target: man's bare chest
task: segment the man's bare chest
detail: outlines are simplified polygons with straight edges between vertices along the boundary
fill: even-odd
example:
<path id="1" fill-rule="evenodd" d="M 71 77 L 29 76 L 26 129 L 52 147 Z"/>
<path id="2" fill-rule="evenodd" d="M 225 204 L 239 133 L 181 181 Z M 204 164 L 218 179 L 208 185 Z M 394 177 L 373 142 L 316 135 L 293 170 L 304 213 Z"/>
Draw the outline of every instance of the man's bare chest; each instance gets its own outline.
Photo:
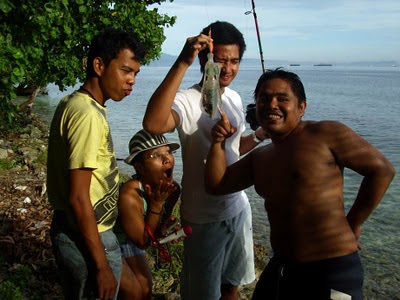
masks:
<path id="1" fill-rule="evenodd" d="M 322 180 L 326 180 L 325 177 L 333 171 L 336 177 L 338 171 L 340 172 L 333 155 L 328 148 L 323 145 L 315 143 L 298 143 L 295 145 L 290 144 L 286 147 L 271 147 L 260 153 L 259 154 L 253 165 L 255 177 L 255 189 L 263 196 L 272 194 L 282 196 L 299 190 L 308 188 L 315 184 L 320 184 Z"/>

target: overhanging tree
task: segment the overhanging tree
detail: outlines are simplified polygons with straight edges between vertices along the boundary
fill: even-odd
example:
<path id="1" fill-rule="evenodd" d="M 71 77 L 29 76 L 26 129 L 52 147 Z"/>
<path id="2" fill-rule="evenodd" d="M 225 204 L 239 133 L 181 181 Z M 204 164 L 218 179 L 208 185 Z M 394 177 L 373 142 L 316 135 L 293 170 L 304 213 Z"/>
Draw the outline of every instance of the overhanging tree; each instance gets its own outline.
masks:
<path id="1" fill-rule="evenodd" d="M 12 101 L 16 96 L 15 87 L 19 85 L 31 87 L 33 93 L 27 106 L 31 106 L 39 88 L 54 82 L 62 91 L 68 86 L 74 86 L 78 80 L 83 81 L 85 76 L 82 59 L 86 56 L 88 47 L 94 35 L 109 27 L 123 29 L 135 32 L 146 48 L 147 53 L 146 62 L 159 57 L 161 53 L 161 45 L 165 39 L 164 28 L 174 25 L 175 17 L 160 14 L 155 4 L 159 5 L 163 2 L 174 0 L 141 0 L 116 0 L 112 1 L 104 0 L 0 0 L 0 69 L 2 74 L 0 81 L 0 124 L 10 124 L 15 117 L 16 111 Z"/>

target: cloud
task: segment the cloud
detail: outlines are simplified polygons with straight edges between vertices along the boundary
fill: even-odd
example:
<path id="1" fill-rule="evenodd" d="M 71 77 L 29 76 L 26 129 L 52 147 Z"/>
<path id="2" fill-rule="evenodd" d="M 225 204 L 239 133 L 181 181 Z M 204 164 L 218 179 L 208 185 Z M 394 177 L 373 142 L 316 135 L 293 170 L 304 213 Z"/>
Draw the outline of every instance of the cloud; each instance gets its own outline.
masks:
<path id="1" fill-rule="evenodd" d="M 330 53 L 333 59 L 341 59 L 333 51 L 329 51 L 328 45 L 338 53 L 346 53 L 345 49 L 364 49 L 371 59 L 375 56 L 382 60 L 384 55 L 387 59 L 400 60 L 400 0 L 383 0 L 379 1 L 365 0 L 333 0 L 329 1 L 313 0 L 306 1 L 300 0 L 272 0 L 267 2 L 260 0 L 255 2 L 258 21 L 264 50 L 272 56 L 297 56 L 301 53 L 316 53 L 321 52 Z M 252 14 L 245 16 L 245 12 L 251 9 L 251 0 L 221 0 L 217 1 L 207 0 L 176 0 L 171 4 L 161 4 L 160 11 L 178 17 L 176 24 L 172 28 L 166 29 L 167 40 L 163 46 L 163 51 L 172 54 L 179 54 L 186 38 L 197 34 L 204 27 L 210 23 L 219 20 L 231 22 L 244 34 L 248 48 L 245 57 L 258 57 L 258 51 L 254 20 Z M 373 41 L 380 44 L 374 46 Z M 386 50 L 379 50 L 380 46 Z M 296 47 L 303 50 L 295 50 Z M 356 50 L 348 52 L 356 53 Z"/>

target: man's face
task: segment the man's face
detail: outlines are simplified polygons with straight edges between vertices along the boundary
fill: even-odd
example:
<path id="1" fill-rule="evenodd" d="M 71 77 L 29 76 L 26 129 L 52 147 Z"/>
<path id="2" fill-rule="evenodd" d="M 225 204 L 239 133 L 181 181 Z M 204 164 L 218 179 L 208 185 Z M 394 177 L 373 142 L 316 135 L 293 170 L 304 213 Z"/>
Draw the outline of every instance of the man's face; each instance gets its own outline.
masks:
<path id="1" fill-rule="evenodd" d="M 282 79 L 273 79 L 264 82 L 256 96 L 256 108 L 257 120 L 260 126 L 261 126 L 270 134 L 271 138 L 277 138 L 281 139 L 284 138 L 291 133 L 294 128 L 300 123 L 301 118 L 304 114 L 307 103 L 303 102 L 299 106 L 298 99 L 293 92 L 290 83 Z"/>
<path id="2" fill-rule="evenodd" d="M 140 70 L 140 65 L 139 61 L 135 59 L 135 54 L 129 49 L 124 49 L 120 51 L 117 57 L 110 62 L 108 66 L 103 65 L 101 72 L 99 83 L 106 100 L 110 98 L 115 101 L 119 101 L 130 94 L 132 91 L 132 87 L 135 83 L 136 76 Z"/>
<path id="3" fill-rule="evenodd" d="M 213 52 L 214 56 L 214 61 L 220 65 L 221 71 L 219 83 L 221 88 L 225 88 L 225 87 L 229 86 L 236 76 L 238 72 L 240 63 L 239 54 L 239 46 L 235 44 L 230 45 L 216 45 Z"/>

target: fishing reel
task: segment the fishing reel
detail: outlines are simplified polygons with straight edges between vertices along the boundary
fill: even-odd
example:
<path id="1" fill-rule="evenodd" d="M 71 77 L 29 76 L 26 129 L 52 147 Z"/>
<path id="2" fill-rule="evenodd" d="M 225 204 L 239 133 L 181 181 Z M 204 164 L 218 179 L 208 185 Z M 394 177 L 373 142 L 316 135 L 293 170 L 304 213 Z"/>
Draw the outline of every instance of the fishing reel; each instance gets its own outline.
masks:
<path id="1" fill-rule="evenodd" d="M 259 125 L 256 118 L 256 104 L 252 103 L 247 105 L 246 110 L 245 118 L 247 123 L 249 123 L 252 130 L 255 131 L 259 126 Z"/>

